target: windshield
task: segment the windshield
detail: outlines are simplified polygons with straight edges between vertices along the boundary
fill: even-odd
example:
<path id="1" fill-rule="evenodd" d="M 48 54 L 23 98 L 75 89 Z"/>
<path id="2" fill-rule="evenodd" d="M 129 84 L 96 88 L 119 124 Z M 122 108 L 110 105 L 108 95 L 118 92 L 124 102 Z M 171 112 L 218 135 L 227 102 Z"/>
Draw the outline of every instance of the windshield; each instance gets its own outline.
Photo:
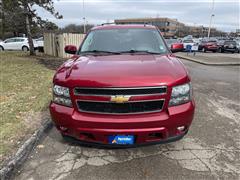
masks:
<path id="1" fill-rule="evenodd" d="M 193 43 L 193 40 L 185 40 L 182 42 L 187 43 Z"/>
<path id="2" fill-rule="evenodd" d="M 216 43 L 218 42 L 214 40 L 210 40 L 210 41 L 207 42 L 209 43 Z"/>
<path id="3" fill-rule="evenodd" d="M 166 43 L 169 45 L 170 43 L 170 45 L 174 43 L 177 43 L 180 42 L 176 39 L 165 39 Z"/>
<path id="4" fill-rule="evenodd" d="M 156 29 L 135 29 L 131 28 L 133 29 L 115 29 L 97 30 L 91 31 L 83 43 L 81 49 L 80 48 L 80 53 L 89 52 L 116 52 L 120 53 L 129 52 L 133 53 L 134 52 L 138 52 L 143 51 L 141 52 L 160 53 L 167 53 L 168 51 L 160 34 Z"/>
<path id="5" fill-rule="evenodd" d="M 225 43 L 223 44 L 228 45 L 232 45 L 230 44 L 235 45 L 236 45 L 236 42 L 234 41 L 225 41 Z"/>

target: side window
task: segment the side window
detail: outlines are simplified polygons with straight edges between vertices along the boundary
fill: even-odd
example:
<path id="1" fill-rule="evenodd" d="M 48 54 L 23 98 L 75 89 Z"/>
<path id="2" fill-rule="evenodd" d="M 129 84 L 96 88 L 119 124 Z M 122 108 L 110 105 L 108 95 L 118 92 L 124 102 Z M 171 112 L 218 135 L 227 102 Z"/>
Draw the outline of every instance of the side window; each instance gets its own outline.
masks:
<path id="1" fill-rule="evenodd" d="M 43 41 L 43 37 L 42 37 L 38 39 L 36 40 L 38 41 Z"/>
<path id="2" fill-rule="evenodd" d="M 23 42 L 25 40 L 23 39 L 16 39 L 16 42 Z"/>
<path id="3" fill-rule="evenodd" d="M 9 39 L 5 40 L 5 43 L 10 43 L 15 42 L 15 39 Z"/>

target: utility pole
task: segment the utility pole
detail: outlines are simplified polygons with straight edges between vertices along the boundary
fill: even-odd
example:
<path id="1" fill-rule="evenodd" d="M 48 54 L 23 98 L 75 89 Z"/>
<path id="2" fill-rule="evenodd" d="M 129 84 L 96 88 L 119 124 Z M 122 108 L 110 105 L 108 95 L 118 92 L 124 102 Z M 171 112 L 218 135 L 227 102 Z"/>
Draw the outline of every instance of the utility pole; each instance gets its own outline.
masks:
<path id="1" fill-rule="evenodd" d="M 211 30 L 212 22 L 214 15 L 213 11 L 214 13 L 214 8 L 215 0 L 213 0 L 212 3 L 212 8 L 210 18 L 210 20 L 208 32 L 208 40 L 210 38 L 210 34 Z"/>
<path id="2" fill-rule="evenodd" d="M 85 11 L 85 7 L 84 0 L 83 1 L 83 19 L 84 23 L 83 21 L 84 25 L 83 23 L 84 29 L 84 34 L 86 34 L 86 22 Z"/>

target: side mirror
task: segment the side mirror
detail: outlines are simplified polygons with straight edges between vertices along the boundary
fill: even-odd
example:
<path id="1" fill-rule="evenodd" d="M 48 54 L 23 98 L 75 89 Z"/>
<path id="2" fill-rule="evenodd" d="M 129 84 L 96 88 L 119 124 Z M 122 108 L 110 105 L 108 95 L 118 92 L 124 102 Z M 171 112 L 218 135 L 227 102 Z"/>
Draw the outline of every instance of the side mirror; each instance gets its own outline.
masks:
<path id="1" fill-rule="evenodd" d="M 66 47 L 65 45 L 64 51 L 65 49 L 65 53 L 70 54 L 76 54 L 77 50 L 77 47 L 73 45 L 67 45 Z"/>

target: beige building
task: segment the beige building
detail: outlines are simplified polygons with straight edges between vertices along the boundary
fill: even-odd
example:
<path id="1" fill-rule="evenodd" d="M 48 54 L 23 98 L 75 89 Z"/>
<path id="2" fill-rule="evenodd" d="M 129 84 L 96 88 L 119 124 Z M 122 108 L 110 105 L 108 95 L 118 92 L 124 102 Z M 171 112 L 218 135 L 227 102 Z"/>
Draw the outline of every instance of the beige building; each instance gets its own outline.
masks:
<path id="1" fill-rule="evenodd" d="M 186 24 L 180 22 L 176 19 L 164 18 L 134 18 L 130 19 L 119 19 L 115 20 L 115 23 L 118 24 L 151 24 L 157 26 L 160 30 L 162 32 L 163 36 L 168 38 L 173 37 L 183 37 L 187 35 L 192 35 L 195 37 L 206 37 L 208 32 L 208 28 L 203 26 L 192 26 L 184 25 Z M 217 28 L 212 28 L 211 31 L 211 35 L 214 36 L 218 36 L 223 34 L 224 33 L 215 29 Z"/>
<path id="2" fill-rule="evenodd" d="M 118 24 L 151 24 L 157 26 L 163 34 L 164 36 L 169 37 L 173 37 L 177 33 L 178 27 L 179 25 L 180 27 L 182 23 L 179 23 L 176 19 L 164 18 L 140 18 L 138 19 L 121 19 L 115 20 L 115 23 Z"/>

